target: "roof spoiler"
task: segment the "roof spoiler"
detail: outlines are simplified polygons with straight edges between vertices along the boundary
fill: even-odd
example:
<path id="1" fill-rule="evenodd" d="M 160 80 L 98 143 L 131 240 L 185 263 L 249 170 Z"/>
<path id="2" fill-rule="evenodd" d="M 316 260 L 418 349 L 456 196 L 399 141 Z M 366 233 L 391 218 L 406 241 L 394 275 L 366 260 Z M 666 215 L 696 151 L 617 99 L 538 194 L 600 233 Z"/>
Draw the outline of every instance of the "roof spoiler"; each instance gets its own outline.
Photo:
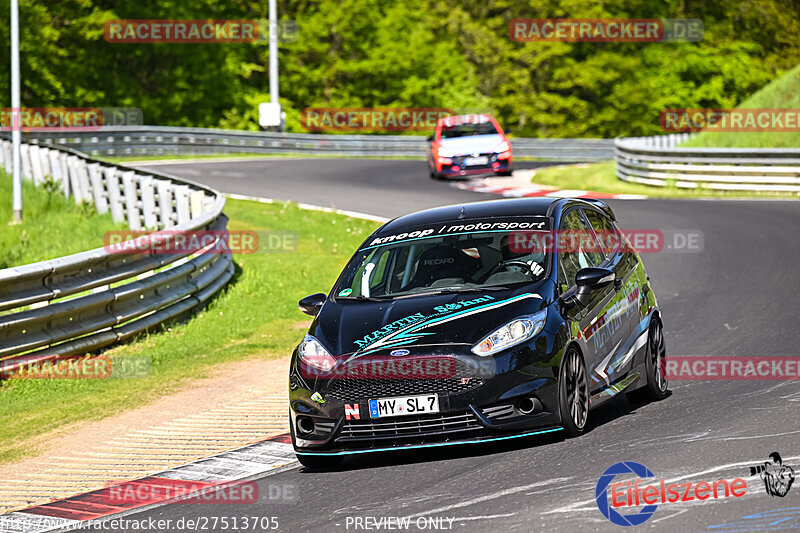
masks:
<path id="1" fill-rule="evenodd" d="M 608 204 L 602 200 L 593 198 L 583 198 L 583 200 L 591 204 L 602 211 L 613 220 L 617 220 L 616 219 L 615 215 Z"/>

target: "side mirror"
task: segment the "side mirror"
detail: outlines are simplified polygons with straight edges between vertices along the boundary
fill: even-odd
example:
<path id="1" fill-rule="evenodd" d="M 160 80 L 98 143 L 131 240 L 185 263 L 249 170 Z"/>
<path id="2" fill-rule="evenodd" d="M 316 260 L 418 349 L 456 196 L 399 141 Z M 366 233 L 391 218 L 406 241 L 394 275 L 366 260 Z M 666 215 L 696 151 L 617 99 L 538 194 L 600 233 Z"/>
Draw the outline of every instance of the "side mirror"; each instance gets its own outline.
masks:
<path id="1" fill-rule="evenodd" d="M 431 135 L 426 138 L 427 143 L 428 142 L 433 142 L 434 138 L 434 135 Z"/>
<path id="2" fill-rule="evenodd" d="M 322 293 L 316 293 L 301 299 L 298 304 L 298 308 L 304 313 L 311 316 L 316 316 L 327 299 L 326 295 Z"/>
<path id="3" fill-rule="evenodd" d="M 575 282 L 576 280 L 577 290 L 575 297 L 578 304 L 585 305 L 589 302 L 592 291 L 606 286 L 615 281 L 615 274 L 611 269 L 596 267 L 586 267 L 577 272 Z"/>

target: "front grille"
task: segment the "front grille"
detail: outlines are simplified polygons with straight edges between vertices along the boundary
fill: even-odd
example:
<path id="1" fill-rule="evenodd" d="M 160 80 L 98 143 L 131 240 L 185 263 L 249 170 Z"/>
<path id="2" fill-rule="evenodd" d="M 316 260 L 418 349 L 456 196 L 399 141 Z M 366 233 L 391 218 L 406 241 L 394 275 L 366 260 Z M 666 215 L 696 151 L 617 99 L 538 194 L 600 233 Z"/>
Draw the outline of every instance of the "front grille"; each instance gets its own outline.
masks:
<path id="1" fill-rule="evenodd" d="M 461 378 L 449 379 L 428 380 L 414 379 L 337 379 L 332 381 L 326 396 L 343 401 L 353 401 L 363 399 L 371 399 L 385 397 L 440 393 L 445 394 L 455 394 L 463 392 L 479 387 L 485 382 L 481 379 L 475 378 L 463 382 Z"/>
<path id="2" fill-rule="evenodd" d="M 483 429 L 472 412 L 467 411 L 458 413 L 409 416 L 389 421 L 382 421 L 378 419 L 374 421 L 346 421 L 337 440 L 345 440 L 349 441 L 358 440 L 393 439 L 408 437 L 417 437 L 429 434 L 456 433 L 479 431 Z"/>
<path id="3" fill-rule="evenodd" d="M 387 397 L 437 393 L 451 395 L 468 391 L 484 385 L 484 380 L 477 376 L 486 375 L 480 368 L 474 368 L 465 362 L 457 358 L 452 358 L 455 364 L 452 375 L 436 379 L 422 379 L 418 378 L 408 379 L 396 378 L 361 379 L 347 377 L 331 380 L 325 396 L 342 401 L 354 401 Z"/>

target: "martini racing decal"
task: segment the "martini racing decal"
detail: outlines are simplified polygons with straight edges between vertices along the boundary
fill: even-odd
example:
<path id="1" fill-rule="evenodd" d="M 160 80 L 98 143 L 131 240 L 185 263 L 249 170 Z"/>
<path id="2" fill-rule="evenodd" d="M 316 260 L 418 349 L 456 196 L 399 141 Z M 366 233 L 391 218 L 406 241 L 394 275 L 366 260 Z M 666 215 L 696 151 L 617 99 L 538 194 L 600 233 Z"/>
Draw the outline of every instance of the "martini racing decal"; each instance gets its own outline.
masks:
<path id="1" fill-rule="evenodd" d="M 383 349 L 394 348 L 411 344 L 423 337 L 434 333 L 423 333 L 419 331 L 429 327 L 500 307 L 529 298 L 542 298 L 537 293 L 527 293 L 503 300 L 497 300 L 488 294 L 476 299 L 456 302 L 433 307 L 434 313 L 427 315 L 417 313 L 397 320 L 369 334 L 355 342 L 359 349 L 346 360 L 345 364 L 357 358 Z"/>
<path id="2" fill-rule="evenodd" d="M 451 235 L 476 232 L 482 232 L 541 229 L 547 229 L 548 221 L 547 217 L 528 217 L 528 219 L 522 219 L 511 221 L 472 221 L 468 223 L 446 224 L 436 228 L 429 228 L 374 238 L 364 249 L 389 243 L 441 235 Z"/>
<path id="3" fill-rule="evenodd" d="M 434 307 L 435 314 L 425 315 L 422 313 L 416 313 L 407 317 L 404 317 L 384 326 L 378 330 L 372 332 L 354 343 L 361 349 L 368 347 L 374 342 L 394 331 L 401 329 L 404 327 L 438 315 L 447 314 L 453 311 L 494 300 L 491 295 L 486 295 L 477 299 L 462 301 Z"/>
<path id="4" fill-rule="evenodd" d="M 374 342 L 394 331 L 398 330 L 415 323 L 423 320 L 427 317 L 422 313 L 414 313 L 416 314 L 399 319 L 376 330 L 364 336 L 362 339 L 354 341 L 357 346 L 361 349 L 368 347 Z"/>
<path id="5" fill-rule="evenodd" d="M 649 318 L 644 318 L 635 329 L 634 333 L 626 342 L 620 350 L 621 340 L 595 368 L 592 377 L 593 381 L 598 382 L 604 380 L 608 386 L 610 383 L 609 374 L 614 374 L 620 372 L 635 354 L 646 345 L 648 336 Z"/>

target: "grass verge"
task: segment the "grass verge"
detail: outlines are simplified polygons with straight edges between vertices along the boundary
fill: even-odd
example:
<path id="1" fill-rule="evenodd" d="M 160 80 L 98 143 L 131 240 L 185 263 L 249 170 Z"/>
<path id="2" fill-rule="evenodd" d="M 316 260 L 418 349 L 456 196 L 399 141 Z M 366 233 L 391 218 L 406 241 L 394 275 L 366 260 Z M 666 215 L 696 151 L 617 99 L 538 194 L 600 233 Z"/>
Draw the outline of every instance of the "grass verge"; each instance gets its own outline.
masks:
<path id="1" fill-rule="evenodd" d="M 136 379 L 38 380 L 9 380 L 0 382 L 0 464 L 37 453 L 26 444 L 35 437 L 77 422 L 96 420 L 147 404 L 184 386 L 192 380 L 209 376 L 213 365 L 254 357 L 275 357 L 288 354 L 301 337 L 310 319 L 297 310 L 297 301 L 308 294 L 327 291 L 354 250 L 378 224 L 330 213 L 302 210 L 294 204 L 228 200 L 225 211 L 230 218 L 229 230 L 295 231 L 300 239 L 297 251 L 292 253 L 258 253 L 234 256 L 237 267 L 233 281 L 200 313 L 190 320 L 109 350 L 106 354 L 111 357 L 146 356 L 152 361 L 150 376 Z"/>
<path id="2" fill-rule="evenodd" d="M 43 187 L 38 187 L 28 180 L 22 180 L 23 190 L 23 224 L 11 225 L 13 214 L 11 199 L 12 195 L 12 180 L 8 175 L 0 171 L 0 219 L 3 228 L 0 232 L 0 269 L 7 268 L 58 257 L 102 246 L 102 237 L 106 231 L 124 229 L 128 226 L 114 223 L 110 214 L 98 215 L 91 204 L 76 205 L 71 199 L 66 199 L 53 183 Z"/>
<path id="3" fill-rule="evenodd" d="M 537 170 L 532 180 L 534 184 L 554 186 L 564 189 L 573 189 L 614 194 L 628 194 L 643 195 L 655 198 L 763 198 L 797 198 L 798 194 L 788 193 L 778 193 L 739 191 L 719 191 L 703 188 L 684 189 L 673 186 L 657 187 L 623 181 L 616 178 L 614 161 L 589 164 L 548 167 Z"/>
<path id="4" fill-rule="evenodd" d="M 687 147 L 734 147 L 769 148 L 800 148 L 800 131 L 796 131 L 782 132 L 724 132 L 704 131 L 681 145 Z M 757 92 L 744 101 L 738 108 L 749 109 L 789 109 L 794 110 L 795 114 L 800 107 L 800 64 Z"/>

